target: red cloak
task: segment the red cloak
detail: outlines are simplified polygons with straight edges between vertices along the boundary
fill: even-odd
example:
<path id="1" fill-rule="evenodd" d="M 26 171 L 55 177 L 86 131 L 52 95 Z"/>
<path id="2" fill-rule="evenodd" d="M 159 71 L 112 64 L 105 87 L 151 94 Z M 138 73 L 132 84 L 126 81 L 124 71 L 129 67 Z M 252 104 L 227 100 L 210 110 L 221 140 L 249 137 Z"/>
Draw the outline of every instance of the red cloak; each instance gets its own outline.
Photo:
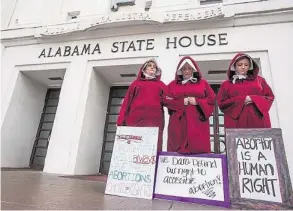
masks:
<path id="1" fill-rule="evenodd" d="M 221 86 L 217 98 L 218 104 L 220 109 L 224 114 L 224 122 L 225 128 L 270 128 L 271 124 L 269 115 L 269 111 L 274 100 L 274 95 L 270 87 L 266 82 L 265 79 L 258 75 L 259 71 L 259 68 L 257 64 L 251 57 L 247 55 L 242 53 L 238 53 L 232 60 L 230 64 L 227 72 L 228 80 L 224 81 Z M 232 69 L 234 68 L 234 64 L 239 58 L 244 56 L 249 58 L 252 63 L 251 70 L 248 71 L 247 75 L 247 79 L 237 80 L 233 84 L 232 78 L 235 73 Z M 246 105 L 244 103 L 246 96 L 250 96 L 253 103 Z"/>
<path id="2" fill-rule="evenodd" d="M 157 67 L 156 78 L 152 79 L 146 79 L 143 73 L 143 69 L 147 63 L 151 61 L 156 62 L 151 60 L 143 64 L 139 72 L 136 80 L 129 87 L 121 107 L 117 122 L 118 127 L 119 126 L 150 127 L 159 127 L 159 134 L 158 138 L 157 151 L 162 151 L 162 138 L 164 126 L 164 120 L 163 99 L 165 96 L 165 92 L 167 89 L 166 85 L 160 80 L 161 76 L 161 70 Z"/>
<path id="3" fill-rule="evenodd" d="M 190 57 L 183 57 L 178 65 L 175 76 L 175 80 L 168 85 L 168 89 L 169 93 L 174 99 L 181 100 L 183 105 L 184 97 L 195 97 L 198 105 L 191 105 L 183 106 L 184 108 L 183 112 L 179 111 L 179 112 L 169 108 L 169 112 L 170 116 L 168 130 L 168 145 L 167 149 L 169 152 L 188 153 L 210 153 L 210 135 L 209 118 L 213 111 L 215 100 L 215 96 L 214 92 L 207 82 L 208 81 L 204 80 L 196 62 Z M 198 72 L 194 72 L 194 77 L 198 78 L 197 82 L 192 82 L 190 81 L 185 84 L 182 84 L 182 78 L 177 73 L 178 68 L 185 59 L 190 59 Z"/>

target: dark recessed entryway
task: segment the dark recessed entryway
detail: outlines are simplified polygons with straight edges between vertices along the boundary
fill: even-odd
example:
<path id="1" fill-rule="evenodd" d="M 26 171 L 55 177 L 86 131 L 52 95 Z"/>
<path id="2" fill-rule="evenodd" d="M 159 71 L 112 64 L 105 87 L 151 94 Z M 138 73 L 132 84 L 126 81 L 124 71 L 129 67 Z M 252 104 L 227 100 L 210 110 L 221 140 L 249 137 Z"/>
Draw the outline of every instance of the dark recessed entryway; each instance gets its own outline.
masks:
<path id="1" fill-rule="evenodd" d="M 31 156 L 30 163 L 30 167 L 34 169 L 43 170 L 48 147 L 51 133 L 52 129 L 59 100 L 59 97 L 61 89 L 59 88 L 53 89 L 48 89 L 46 96 L 45 102 L 39 125 L 34 144 Z"/>
<path id="2" fill-rule="evenodd" d="M 104 134 L 103 147 L 101 160 L 100 167 L 100 173 L 107 175 L 109 170 L 110 164 L 113 148 L 115 138 L 116 130 L 116 123 L 121 106 L 124 98 L 127 91 L 128 87 L 124 86 L 114 86 L 116 87 L 111 87 L 110 92 L 106 120 Z M 212 152 L 217 154 L 221 153 L 225 153 L 225 139 L 224 118 L 223 114 L 219 109 L 216 104 L 212 117 L 210 117 L 210 137 L 212 149 Z M 216 94 L 221 86 L 218 84 L 212 84 L 211 86 Z"/>

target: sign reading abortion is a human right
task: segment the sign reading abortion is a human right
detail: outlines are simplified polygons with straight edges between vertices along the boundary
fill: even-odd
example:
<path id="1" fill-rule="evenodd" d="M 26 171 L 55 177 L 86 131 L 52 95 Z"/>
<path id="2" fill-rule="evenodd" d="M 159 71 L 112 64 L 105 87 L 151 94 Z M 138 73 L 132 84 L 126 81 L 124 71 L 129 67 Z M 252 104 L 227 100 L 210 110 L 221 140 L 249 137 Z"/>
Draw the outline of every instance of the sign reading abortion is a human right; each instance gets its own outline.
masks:
<path id="1" fill-rule="evenodd" d="M 262 129 L 226 129 L 226 144 L 228 160 L 231 192 L 230 194 L 233 204 L 238 204 L 245 205 L 247 209 L 251 209 L 258 206 L 261 209 L 270 209 L 277 204 L 288 204 L 292 203 L 292 187 L 287 164 L 286 155 L 283 142 L 281 129 L 275 128 L 266 128 Z"/>

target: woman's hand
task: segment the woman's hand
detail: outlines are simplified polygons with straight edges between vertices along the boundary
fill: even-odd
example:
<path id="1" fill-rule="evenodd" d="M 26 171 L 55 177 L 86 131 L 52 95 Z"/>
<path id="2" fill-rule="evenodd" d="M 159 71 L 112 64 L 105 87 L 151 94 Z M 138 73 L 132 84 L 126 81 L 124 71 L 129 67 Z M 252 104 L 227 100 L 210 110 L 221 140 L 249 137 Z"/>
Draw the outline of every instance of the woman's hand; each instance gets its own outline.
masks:
<path id="1" fill-rule="evenodd" d="M 245 100 L 244 104 L 247 105 L 251 103 L 252 103 L 252 101 L 250 97 L 251 96 L 247 96 Z"/>
<path id="2" fill-rule="evenodd" d="M 184 105 L 188 105 L 189 99 L 188 98 L 184 98 Z"/>
<path id="3" fill-rule="evenodd" d="M 197 105 L 196 99 L 193 97 L 189 97 L 188 99 L 190 104 L 193 105 Z"/>

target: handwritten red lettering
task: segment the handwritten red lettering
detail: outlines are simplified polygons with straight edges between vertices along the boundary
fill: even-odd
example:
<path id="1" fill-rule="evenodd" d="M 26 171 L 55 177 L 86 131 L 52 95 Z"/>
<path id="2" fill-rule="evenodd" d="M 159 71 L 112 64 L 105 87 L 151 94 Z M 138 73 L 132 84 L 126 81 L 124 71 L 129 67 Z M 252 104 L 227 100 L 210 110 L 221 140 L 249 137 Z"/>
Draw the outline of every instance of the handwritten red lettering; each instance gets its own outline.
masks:
<path id="1" fill-rule="evenodd" d="M 118 135 L 117 133 L 117 137 L 118 139 L 116 140 L 127 141 L 128 145 L 129 144 L 133 142 L 138 143 L 142 142 L 142 136 L 126 135 Z"/>
<path id="2" fill-rule="evenodd" d="M 142 164 L 155 164 L 156 162 L 156 156 L 152 156 L 144 155 L 142 156 L 138 155 L 134 155 L 133 158 L 133 163 Z"/>

